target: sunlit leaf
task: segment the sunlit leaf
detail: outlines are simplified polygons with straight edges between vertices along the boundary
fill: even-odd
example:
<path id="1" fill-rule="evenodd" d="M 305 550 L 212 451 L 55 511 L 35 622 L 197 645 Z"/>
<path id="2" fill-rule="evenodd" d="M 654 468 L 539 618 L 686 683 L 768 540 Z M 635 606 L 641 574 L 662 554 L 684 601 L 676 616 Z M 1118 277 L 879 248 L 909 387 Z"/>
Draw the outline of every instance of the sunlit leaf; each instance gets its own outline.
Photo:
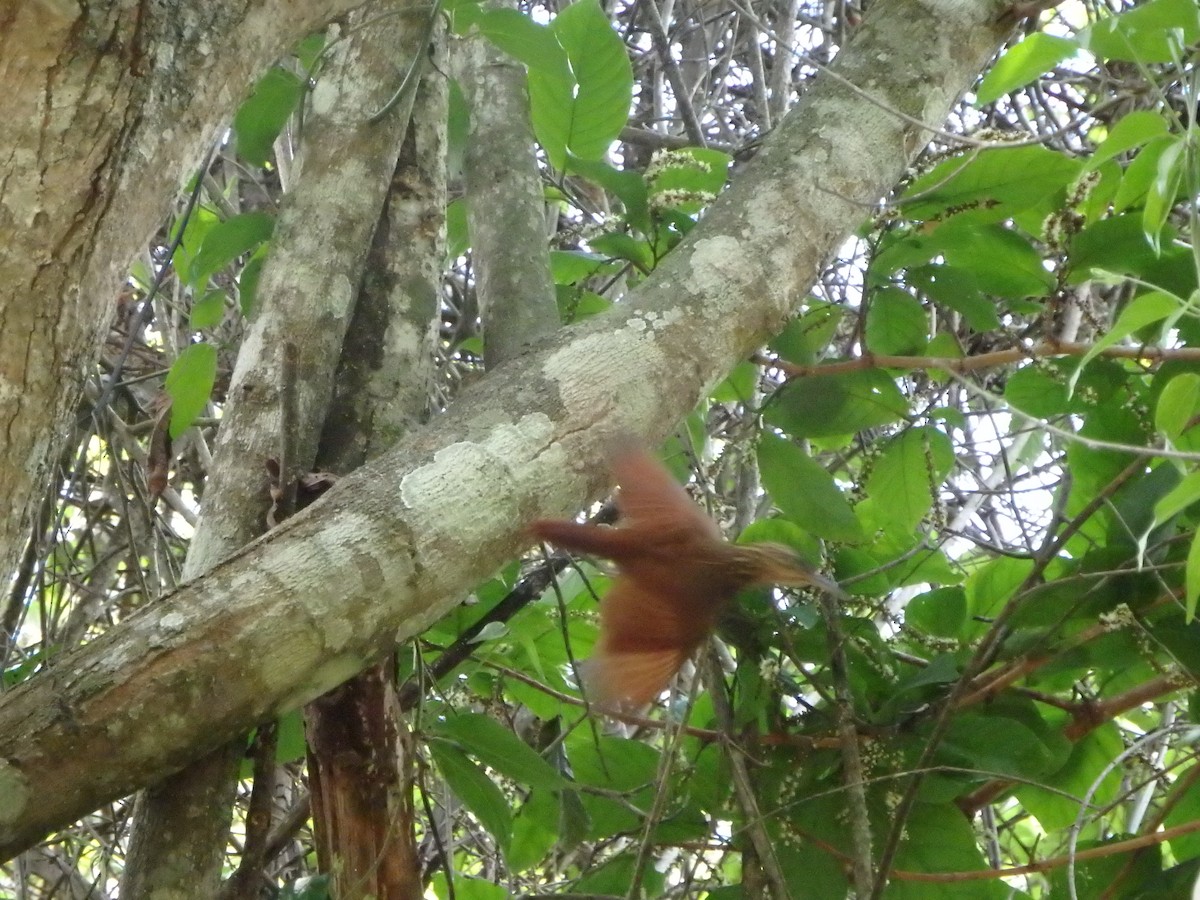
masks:
<path id="1" fill-rule="evenodd" d="M 951 442 L 945 434 L 932 426 L 909 429 L 889 441 L 875 465 L 867 485 L 867 492 L 887 521 L 906 532 L 914 528 L 929 511 L 938 495 L 943 480 L 953 464 L 954 454 Z"/>
<path id="2" fill-rule="evenodd" d="M 1158 430 L 1166 437 L 1173 440 L 1177 438 L 1194 418 L 1200 405 L 1200 375 L 1193 373 L 1182 373 L 1172 378 L 1161 391 L 1155 411 L 1155 423 Z"/>
<path id="3" fill-rule="evenodd" d="M 978 87 L 976 102 L 980 105 L 990 104 L 1008 92 L 1024 86 L 1078 51 L 1078 44 L 1074 41 L 1040 32 L 1036 32 L 1006 51 L 988 71 Z"/>
<path id="4" fill-rule="evenodd" d="M 217 349 L 210 344 L 200 343 L 188 346 L 179 355 L 167 374 L 164 387 L 171 400 L 171 420 L 169 432 L 173 439 L 180 436 L 204 410 L 210 398 L 215 379 L 217 366 Z"/>
<path id="5" fill-rule="evenodd" d="M 202 289 L 212 275 L 224 268 L 240 256 L 249 252 L 265 241 L 269 240 L 273 230 L 275 218 L 266 212 L 250 212 L 233 216 L 213 226 L 206 234 L 192 265 L 190 280 L 195 288 Z"/>
<path id="6" fill-rule="evenodd" d="M 235 114 L 233 125 L 239 155 L 252 165 L 264 166 L 273 154 L 273 144 L 304 94 L 304 82 L 292 72 L 278 66 L 269 70 L 256 85 L 253 92 Z"/>

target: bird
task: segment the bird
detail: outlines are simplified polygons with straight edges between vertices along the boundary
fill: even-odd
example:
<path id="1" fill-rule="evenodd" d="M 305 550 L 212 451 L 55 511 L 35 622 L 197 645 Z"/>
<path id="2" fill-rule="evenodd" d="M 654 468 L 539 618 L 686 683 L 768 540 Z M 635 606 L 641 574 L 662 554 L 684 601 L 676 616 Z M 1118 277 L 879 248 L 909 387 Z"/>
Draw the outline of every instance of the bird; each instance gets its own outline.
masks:
<path id="1" fill-rule="evenodd" d="M 619 516 L 616 528 L 563 520 L 542 519 L 532 522 L 527 529 L 534 538 L 573 552 L 607 558 L 617 565 L 617 576 L 600 604 L 600 632 L 593 656 L 579 667 L 585 698 L 605 712 L 620 714 L 642 709 L 658 697 L 678 671 L 713 632 L 723 611 L 740 591 L 755 585 L 810 586 L 848 600 L 837 583 L 817 572 L 785 545 L 765 542 L 742 544 L 727 543 L 716 523 L 691 500 L 684 489 L 655 457 L 633 439 L 620 439 L 610 454 L 610 469 L 619 487 L 616 499 Z"/>

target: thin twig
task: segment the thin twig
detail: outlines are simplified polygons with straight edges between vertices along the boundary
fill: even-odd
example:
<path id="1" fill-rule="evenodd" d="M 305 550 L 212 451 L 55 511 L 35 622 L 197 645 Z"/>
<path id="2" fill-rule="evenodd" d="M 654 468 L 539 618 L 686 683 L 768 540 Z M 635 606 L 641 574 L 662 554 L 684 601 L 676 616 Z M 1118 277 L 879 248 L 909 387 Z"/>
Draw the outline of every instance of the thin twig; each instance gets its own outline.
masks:
<path id="1" fill-rule="evenodd" d="M 735 796 L 746 822 L 745 828 L 773 895 L 778 900 L 788 900 L 791 895 L 771 839 L 767 832 L 743 753 L 732 740 L 726 739 L 723 743 L 730 766 Z M 711 648 L 705 653 L 708 683 L 715 713 L 723 734 L 728 738 L 732 733 L 734 719 L 722 671 L 716 656 Z"/>
<path id="2" fill-rule="evenodd" d="M 841 620 L 841 608 L 836 597 L 825 591 L 818 591 L 819 601 L 825 621 L 832 679 L 836 701 L 836 717 L 843 768 L 843 779 L 847 789 L 853 853 L 853 882 L 856 896 L 863 897 L 871 895 L 874 885 L 874 870 L 869 812 L 866 799 L 865 780 L 859 746 L 845 644 L 846 639 Z"/>

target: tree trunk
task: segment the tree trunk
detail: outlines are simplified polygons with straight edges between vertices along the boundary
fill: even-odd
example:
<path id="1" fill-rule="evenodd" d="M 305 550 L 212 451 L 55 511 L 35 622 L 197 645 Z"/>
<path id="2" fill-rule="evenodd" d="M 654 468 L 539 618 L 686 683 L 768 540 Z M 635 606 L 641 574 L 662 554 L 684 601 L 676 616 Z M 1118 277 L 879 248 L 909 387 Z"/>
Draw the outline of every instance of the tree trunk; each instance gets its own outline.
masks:
<path id="1" fill-rule="evenodd" d="M 10 573 L 31 531 L 33 508 L 56 476 L 50 465 L 70 417 L 77 415 L 82 379 L 91 368 L 117 307 L 116 298 L 132 260 L 161 224 L 179 182 L 190 175 L 253 80 L 301 37 L 362 0 L 214 0 L 197 3 L 132 4 L 118 0 L 78 4 L 54 0 L 15 0 L 0 11 L 0 118 L 5 124 L 5 178 L 0 180 L 0 412 L 4 453 L 0 455 L 0 492 L 11 511 L 0 519 L 0 572 Z"/>

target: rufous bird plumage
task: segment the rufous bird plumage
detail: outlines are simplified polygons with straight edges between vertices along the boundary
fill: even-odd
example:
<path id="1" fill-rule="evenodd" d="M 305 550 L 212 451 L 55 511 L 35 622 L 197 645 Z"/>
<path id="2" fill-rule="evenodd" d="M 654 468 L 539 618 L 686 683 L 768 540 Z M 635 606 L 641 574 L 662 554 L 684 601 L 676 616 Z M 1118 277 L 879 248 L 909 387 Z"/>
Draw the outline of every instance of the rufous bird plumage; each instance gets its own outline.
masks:
<path id="1" fill-rule="evenodd" d="M 688 496 L 667 470 L 641 446 L 626 440 L 611 455 L 611 470 L 618 484 L 617 504 L 620 515 L 618 527 L 605 527 L 564 520 L 536 520 L 528 529 L 535 537 L 572 551 L 607 558 L 615 563 L 619 572 L 600 607 L 600 636 L 593 657 L 582 665 L 585 691 L 590 701 L 609 711 L 630 711 L 650 703 L 667 687 L 671 679 L 713 631 L 725 607 L 743 588 L 771 584 L 815 587 L 845 597 L 836 583 L 817 573 L 785 546 L 767 543 L 736 545 L 724 541 L 717 525 Z"/>

